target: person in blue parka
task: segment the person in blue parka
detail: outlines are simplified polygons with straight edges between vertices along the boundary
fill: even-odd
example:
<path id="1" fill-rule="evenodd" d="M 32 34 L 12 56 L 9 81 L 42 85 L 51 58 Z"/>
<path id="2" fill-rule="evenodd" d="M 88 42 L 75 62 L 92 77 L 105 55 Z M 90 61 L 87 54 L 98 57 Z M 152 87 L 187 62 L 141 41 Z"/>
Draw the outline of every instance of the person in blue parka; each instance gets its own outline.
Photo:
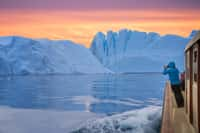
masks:
<path id="1" fill-rule="evenodd" d="M 180 89 L 181 82 L 179 76 L 179 71 L 176 67 L 175 62 L 171 62 L 166 66 L 164 66 L 164 70 L 163 73 L 164 75 L 168 75 L 169 77 L 170 82 L 172 90 L 173 90 L 175 96 L 176 102 L 178 107 L 182 107 L 184 106 L 184 102 L 183 97 L 181 91 L 181 87 Z"/>

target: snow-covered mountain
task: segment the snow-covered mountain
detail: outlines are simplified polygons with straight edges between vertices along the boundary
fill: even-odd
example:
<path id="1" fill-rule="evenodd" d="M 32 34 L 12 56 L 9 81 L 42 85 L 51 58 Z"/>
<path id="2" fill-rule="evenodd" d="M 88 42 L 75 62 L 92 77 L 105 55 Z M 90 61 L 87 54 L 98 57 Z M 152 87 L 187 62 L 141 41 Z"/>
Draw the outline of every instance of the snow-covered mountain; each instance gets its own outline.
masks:
<path id="1" fill-rule="evenodd" d="M 106 35 L 100 32 L 96 34 L 92 42 L 90 49 L 94 55 L 98 58 L 103 65 L 107 67 L 111 70 L 115 72 L 158 72 L 162 71 L 163 67 L 162 66 L 166 64 L 170 61 L 175 61 L 179 69 L 182 70 L 184 69 L 184 49 L 188 42 L 194 35 L 196 31 L 193 31 L 190 36 L 186 38 L 175 35 L 168 35 L 162 36 L 156 33 L 150 32 L 150 33 L 135 31 L 128 30 L 124 29 L 117 32 L 108 31 Z"/>
<path id="2" fill-rule="evenodd" d="M 70 41 L 54 41 L 46 39 L 35 40 L 27 38 L 14 36 L 7 37 L 0 37 L 0 75 L 27 74 L 54 74 L 77 73 L 106 73 L 110 71 L 103 66 L 95 57 L 90 51 L 90 50 L 81 45 L 77 45 Z"/>

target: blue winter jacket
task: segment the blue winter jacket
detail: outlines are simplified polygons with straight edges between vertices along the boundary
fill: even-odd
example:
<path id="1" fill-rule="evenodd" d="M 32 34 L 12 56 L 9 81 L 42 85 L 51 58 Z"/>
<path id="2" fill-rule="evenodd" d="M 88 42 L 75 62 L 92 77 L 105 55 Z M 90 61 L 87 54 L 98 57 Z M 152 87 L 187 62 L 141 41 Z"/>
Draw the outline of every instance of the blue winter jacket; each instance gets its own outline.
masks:
<path id="1" fill-rule="evenodd" d="M 166 75 L 168 74 L 171 85 L 179 85 L 180 83 L 179 75 L 179 71 L 176 67 L 174 62 L 170 62 L 167 67 L 167 68 L 164 69 L 163 74 Z"/>

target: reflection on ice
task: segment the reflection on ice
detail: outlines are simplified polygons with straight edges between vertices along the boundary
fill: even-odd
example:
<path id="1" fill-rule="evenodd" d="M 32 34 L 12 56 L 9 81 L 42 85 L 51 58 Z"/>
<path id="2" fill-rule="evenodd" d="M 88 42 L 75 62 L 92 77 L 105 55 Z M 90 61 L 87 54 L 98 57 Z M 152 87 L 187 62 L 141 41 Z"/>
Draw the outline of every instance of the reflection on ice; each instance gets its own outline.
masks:
<path id="1" fill-rule="evenodd" d="M 92 96 L 75 96 L 68 100 L 75 104 L 78 104 L 85 105 L 85 108 L 86 112 L 92 112 L 92 107 L 98 104 L 107 104 L 111 105 L 112 104 L 122 106 L 129 106 L 133 108 L 141 108 L 146 106 L 144 105 L 149 105 L 160 106 L 162 105 L 162 101 L 160 99 L 154 98 L 150 98 L 145 101 L 137 100 L 130 98 L 115 99 L 117 100 L 111 99 L 99 99 Z M 114 113 L 113 111 L 112 113 Z"/>
<path id="2" fill-rule="evenodd" d="M 142 101 L 132 99 L 128 98 L 130 99 L 121 99 L 117 100 L 107 99 L 100 99 L 90 96 L 76 96 L 72 98 L 71 101 L 76 104 L 84 104 L 85 106 L 86 111 L 90 112 L 90 107 L 94 104 L 107 104 L 105 103 L 110 104 L 117 104 L 125 106 L 129 106 L 142 107 L 144 102 Z"/>
<path id="3" fill-rule="evenodd" d="M 157 105 L 162 105 L 162 97 L 164 85 L 164 78 L 159 74 L 148 74 L 142 73 L 140 74 L 130 74 L 108 75 L 60 75 L 28 76 L 22 76 L 8 77 L 0 78 L 0 105 L 7 106 L 14 108 L 37 109 L 50 109 L 57 110 L 80 111 L 85 111 L 104 114 L 109 115 L 115 113 L 119 113 L 131 110 L 144 108 L 150 105 L 154 106 Z"/>

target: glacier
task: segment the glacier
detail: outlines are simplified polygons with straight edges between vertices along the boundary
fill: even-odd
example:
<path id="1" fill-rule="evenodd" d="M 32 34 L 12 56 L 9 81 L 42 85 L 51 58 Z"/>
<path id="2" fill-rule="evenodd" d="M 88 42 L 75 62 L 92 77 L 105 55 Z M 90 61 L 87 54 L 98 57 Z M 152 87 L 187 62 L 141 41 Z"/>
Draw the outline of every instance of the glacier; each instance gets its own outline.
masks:
<path id="1" fill-rule="evenodd" d="M 134 31 L 125 29 L 123 29 L 117 32 L 109 31 L 105 34 L 101 32 L 97 33 L 92 42 L 90 49 L 96 57 L 104 66 L 108 68 L 114 72 L 120 73 L 139 72 L 161 72 L 164 65 L 171 61 L 175 61 L 178 67 L 182 72 L 184 69 L 184 50 L 187 44 L 190 40 L 196 33 L 198 31 L 193 31 L 189 37 L 183 37 L 175 35 L 169 34 L 161 36 L 157 33 L 151 32 L 147 33 L 147 32 Z"/>
<path id="2" fill-rule="evenodd" d="M 95 57 L 90 51 L 90 50 L 81 45 L 76 44 L 70 41 L 64 40 L 59 40 L 37 39 L 32 39 L 23 37 L 15 36 L 6 36 L 4 37 L 0 37 L 0 75 L 16 75 L 39 74 L 59 74 L 78 73 L 76 74 L 85 73 L 109 73 L 110 71 L 103 66 Z"/>
<path id="3" fill-rule="evenodd" d="M 170 34 L 162 36 L 157 33 L 151 32 L 147 33 L 147 32 L 136 31 L 125 29 L 123 29 L 117 32 L 109 31 L 105 34 L 101 32 L 97 33 L 94 38 L 89 49 L 83 46 L 67 40 L 32 39 L 18 36 L 6 36 L 0 37 L 0 75 L 16 75 L 39 74 L 86 74 L 109 73 L 149 72 L 162 72 L 162 66 L 166 64 L 170 61 L 175 61 L 179 69 L 182 71 L 184 70 L 184 49 L 187 44 L 198 31 L 196 30 L 192 31 L 188 38 Z"/>

